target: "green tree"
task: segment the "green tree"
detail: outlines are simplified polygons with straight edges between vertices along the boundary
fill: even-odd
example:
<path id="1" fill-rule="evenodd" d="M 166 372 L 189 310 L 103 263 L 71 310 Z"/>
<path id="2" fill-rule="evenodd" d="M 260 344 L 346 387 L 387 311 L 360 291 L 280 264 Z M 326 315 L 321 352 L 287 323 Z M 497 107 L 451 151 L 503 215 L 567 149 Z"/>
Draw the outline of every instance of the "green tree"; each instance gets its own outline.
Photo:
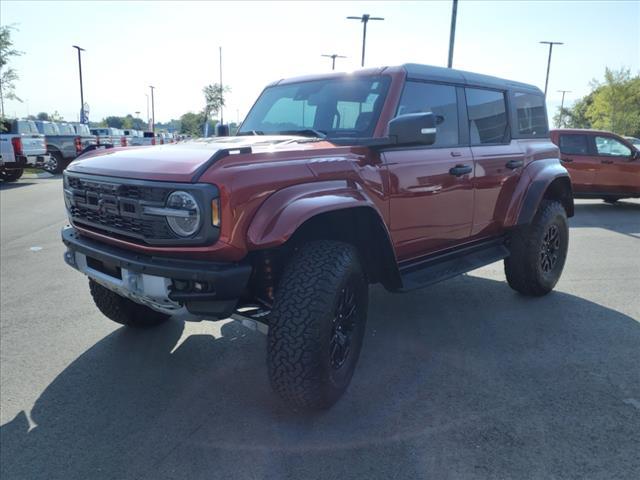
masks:
<path id="1" fill-rule="evenodd" d="M 107 127 L 118 128 L 118 129 L 123 128 L 123 124 L 124 122 L 122 117 L 114 116 L 107 116 L 103 121 L 106 125 Z"/>
<path id="2" fill-rule="evenodd" d="M 633 77 L 629 69 L 612 70 L 606 68 L 604 82 L 592 81 L 594 89 L 592 103 L 586 108 L 586 116 L 590 121 L 593 128 L 608 130 L 623 135 L 637 135 L 640 131 L 640 76 Z"/>
<path id="3" fill-rule="evenodd" d="M 187 112 L 180 117 L 180 126 L 179 131 L 181 134 L 185 134 L 197 137 L 202 136 L 203 114 L 199 113 Z"/>
<path id="4" fill-rule="evenodd" d="M 37 115 L 37 119 L 43 121 L 48 121 L 49 119 L 49 115 L 45 112 L 39 112 Z"/>
<path id="5" fill-rule="evenodd" d="M 23 101 L 15 94 L 15 83 L 19 77 L 16 71 L 12 68 L 8 66 L 11 58 L 23 54 L 14 48 L 11 38 L 11 31 L 16 29 L 10 25 L 0 26 L 0 118 L 5 118 L 4 105 L 4 99 L 15 100 L 21 102 Z"/>
<path id="6" fill-rule="evenodd" d="M 560 128 L 591 128 L 591 123 L 586 114 L 587 109 L 593 101 L 594 92 L 593 92 L 575 102 L 571 108 L 564 107 L 561 111 L 559 107 L 557 112 L 553 119 L 555 125 Z"/>
<path id="7" fill-rule="evenodd" d="M 214 83 L 203 87 L 203 93 L 205 97 L 205 107 L 203 113 L 202 126 L 206 120 L 207 121 L 217 116 L 221 109 L 221 108 L 225 106 L 225 95 L 230 92 L 230 88 L 228 86 L 222 87 L 219 83 Z"/>

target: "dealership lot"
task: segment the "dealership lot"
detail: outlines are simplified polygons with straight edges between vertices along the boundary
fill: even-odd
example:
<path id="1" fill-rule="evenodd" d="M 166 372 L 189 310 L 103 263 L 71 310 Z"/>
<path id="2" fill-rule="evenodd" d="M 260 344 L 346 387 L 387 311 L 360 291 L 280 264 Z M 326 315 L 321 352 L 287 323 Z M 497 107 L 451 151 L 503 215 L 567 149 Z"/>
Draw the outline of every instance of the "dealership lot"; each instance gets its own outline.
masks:
<path id="1" fill-rule="evenodd" d="M 59 231 L 65 219 L 60 178 L 28 179 L 0 186 L 1 252 L 0 392 L 1 478 L 6 479 L 41 478 L 386 478 L 638 478 L 640 438 L 640 201 L 628 200 L 612 206 L 599 201 L 577 201 L 571 231 L 568 263 L 555 293 L 534 300 L 517 295 L 505 284 L 501 262 L 445 283 L 406 295 L 391 295 L 378 286 L 371 291 L 370 314 L 362 357 L 347 395 L 330 411 L 315 415 L 290 413 L 275 397 L 267 383 L 264 336 L 232 322 L 181 323 L 176 320 L 151 331 L 130 331 L 107 321 L 92 305 L 86 279 L 63 264 Z"/>

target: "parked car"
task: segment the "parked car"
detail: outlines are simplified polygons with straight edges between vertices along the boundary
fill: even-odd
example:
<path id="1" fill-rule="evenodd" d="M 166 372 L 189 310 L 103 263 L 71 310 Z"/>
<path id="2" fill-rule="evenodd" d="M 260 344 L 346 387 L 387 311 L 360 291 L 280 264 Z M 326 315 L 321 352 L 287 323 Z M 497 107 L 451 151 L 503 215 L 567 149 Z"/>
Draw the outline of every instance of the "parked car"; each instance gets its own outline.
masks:
<path id="1" fill-rule="evenodd" d="M 640 197 L 640 153 L 631 142 L 624 138 L 611 132 L 596 130 L 572 129 L 560 129 L 551 131 L 551 139 L 560 149 L 560 159 L 571 175 L 574 198 L 601 198 L 607 202 L 613 203 L 622 198 L 635 197 Z"/>
<path id="2" fill-rule="evenodd" d="M 574 214 L 569 174 L 559 161 L 557 147 L 550 141 L 543 93 L 535 86 L 449 69 L 411 64 L 400 66 L 282 80 L 267 87 L 256 102 L 235 137 L 220 137 L 162 148 L 97 151 L 70 165 L 64 175 L 64 195 L 71 226 L 62 230 L 66 263 L 89 276 L 91 293 L 99 310 L 112 321 L 132 327 L 149 327 L 167 321 L 172 314 L 191 314 L 200 319 L 234 317 L 268 330 L 266 367 L 273 387 L 284 400 L 299 408 L 329 408 L 350 384 L 364 338 L 369 284 L 380 283 L 395 293 L 417 289 L 503 259 L 507 283 L 523 295 L 542 296 L 554 289 L 564 267 L 569 237 L 567 218 Z"/>
<path id="3" fill-rule="evenodd" d="M 156 133 L 155 135 L 153 132 L 149 132 L 145 131 L 143 134 L 142 138 L 141 145 L 161 145 L 163 142 L 160 136 L 160 134 Z"/>
<path id="4" fill-rule="evenodd" d="M 126 138 L 122 130 L 110 127 L 105 127 L 103 128 L 97 128 L 91 129 L 91 133 L 97 137 L 97 145 L 108 146 L 127 146 Z"/>
<path id="5" fill-rule="evenodd" d="M 14 181 L 22 177 L 24 167 L 33 167 L 42 168 L 45 163 L 49 162 L 50 158 L 47 153 L 45 139 L 44 135 L 39 133 L 37 128 L 34 122 L 30 120 L 2 120 L 0 131 L 0 154 L 2 158 L 0 164 L 0 178 L 5 181 Z"/>
<path id="6" fill-rule="evenodd" d="M 624 138 L 630 142 L 636 149 L 640 150 L 640 139 L 635 137 L 625 136 Z"/>
<path id="7" fill-rule="evenodd" d="M 89 133 L 88 127 L 82 124 L 83 129 L 68 123 L 58 123 L 36 120 L 34 122 L 39 132 L 45 135 L 46 139 L 47 151 L 50 156 L 50 161 L 44 165 L 44 169 L 52 173 L 59 173 L 74 159 L 78 156 L 81 151 L 89 145 L 97 143 L 95 137 Z"/>
<path id="8" fill-rule="evenodd" d="M 127 145 L 134 146 L 138 146 L 142 145 L 142 134 L 139 130 L 131 129 L 124 129 L 123 132 L 124 136 L 126 137 Z"/>

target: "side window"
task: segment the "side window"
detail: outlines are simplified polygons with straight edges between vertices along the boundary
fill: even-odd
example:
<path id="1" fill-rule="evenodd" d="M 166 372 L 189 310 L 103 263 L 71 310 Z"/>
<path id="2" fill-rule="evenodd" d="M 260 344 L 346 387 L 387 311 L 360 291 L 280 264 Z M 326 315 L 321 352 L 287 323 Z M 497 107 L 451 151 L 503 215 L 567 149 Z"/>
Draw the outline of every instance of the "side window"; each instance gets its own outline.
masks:
<path id="1" fill-rule="evenodd" d="M 588 141 L 586 135 L 573 134 L 569 135 L 564 135 L 560 135 L 559 146 L 561 153 L 570 154 L 585 155 L 589 155 L 588 148 Z"/>
<path id="2" fill-rule="evenodd" d="M 622 143 L 612 137 L 596 136 L 595 139 L 596 148 L 598 155 L 615 156 L 629 157 L 631 154 L 631 149 Z"/>
<path id="3" fill-rule="evenodd" d="M 519 133 L 524 135 L 545 136 L 548 132 L 548 127 L 546 114 L 544 106 L 544 96 L 526 93 L 520 93 L 516 92 L 514 96 L 517 119 L 517 129 Z"/>
<path id="4" fill-rule="evenodd" d="M 458 119 L 456 87 L 452 86 L 408 81 L 405 86 L 398 109 L 397 115 L 425 112 L 430 112 L 439 117 L 437 127 L 435 147 L 445 147 L 459 145 Z"/>
<path id="5" fill-rule="evenodd" d="M 504 92 L 480 89 L 466 88 L 465 91 L 466 96 L 469 121 L 469 128 L 471 144 L 476 145 L 503 143 L 508 141 L 508 126 L 505 101 Z"/>

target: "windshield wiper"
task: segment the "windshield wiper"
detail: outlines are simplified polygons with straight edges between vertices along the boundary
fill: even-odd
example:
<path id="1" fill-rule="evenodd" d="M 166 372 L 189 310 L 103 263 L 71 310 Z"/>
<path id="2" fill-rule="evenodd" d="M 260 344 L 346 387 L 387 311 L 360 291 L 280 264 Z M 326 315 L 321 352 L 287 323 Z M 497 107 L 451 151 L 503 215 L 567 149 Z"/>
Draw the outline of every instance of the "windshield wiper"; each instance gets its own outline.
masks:
<path id="1" fill-rule="evenodd" d="M 296 135 L 308 137 L 327 138 L 326 132 L 319 130 L 309 128 L 309 129 L 294 130 L 280 131 L 275 134 L 282 135 Z"/>

